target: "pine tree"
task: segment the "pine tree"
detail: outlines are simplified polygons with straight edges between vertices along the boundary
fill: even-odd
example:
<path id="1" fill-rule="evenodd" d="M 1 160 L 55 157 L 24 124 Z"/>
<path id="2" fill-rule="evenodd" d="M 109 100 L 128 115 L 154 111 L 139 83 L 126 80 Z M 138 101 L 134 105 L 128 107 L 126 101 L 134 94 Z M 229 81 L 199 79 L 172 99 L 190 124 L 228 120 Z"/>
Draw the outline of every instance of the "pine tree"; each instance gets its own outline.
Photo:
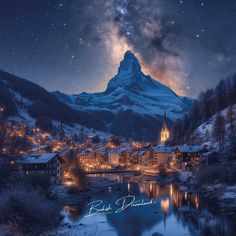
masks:
<path id="1" fill-rule="evenodd" d="M 199 131 L 197 130 L 195 130 L 191 136 L 190 139 L 190 144 L 196 145 L 200 145 L 201 144 L 200 135 Z"/>
<path id="2" fill-rule="evenodd" d="M 215 121 L 213 127 L 213 138 L 214 136 L 217 142 L 218 142 L 219 148 L 219 152 L 222 154 L 224 150 L 225 138 L 225 122 L 224 118 L 221 114 L 220 112 L 218 113 L 217 113 Z"/>
<path id="3" fill-rule="evenodd" d="M 229 160 L 236 159 L 236 126 L 234 118 L 233 110 L 233 106 L 231 105 L 228 110 L 226 118 L 227 118 L 227 123 L 229 123 L 229 154 L 228 156 Z"/>
<path id="4" fill-rule="evenodd" d="M 210 140 L 210 134 L 208 128 L 205 133 L 205 138 L 206 142 L 209 142 Z"/>

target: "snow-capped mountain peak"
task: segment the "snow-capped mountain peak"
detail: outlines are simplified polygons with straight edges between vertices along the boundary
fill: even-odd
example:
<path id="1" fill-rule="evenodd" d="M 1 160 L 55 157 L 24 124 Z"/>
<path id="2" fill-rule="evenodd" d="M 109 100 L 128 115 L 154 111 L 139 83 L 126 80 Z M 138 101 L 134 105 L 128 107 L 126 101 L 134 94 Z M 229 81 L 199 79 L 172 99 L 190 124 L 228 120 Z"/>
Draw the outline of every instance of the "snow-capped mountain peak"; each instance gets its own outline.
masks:
<path id="1" fill-rule="evenodd" d="M 141 66 L 138 60 L 135 56 L 131 51 L 127 51 L 124 56 L 124 58 L 120 63 L 120 64 L 117 75 L 113 78 L 112 78 L 108 84 L 107 90 L 109 91 L 113 90 L 118 87 L 126 87 L 126 86 L 139 81 L 140 83 L 144 75 L 141 70 Z"/>
<path id="2" fill-rule="evenodd" d="M 127 51 L 124 56 L 124 59 L 121 61 L 120 66 L 118 72 L 119 73 L 125 72 L 126 73 L 130 72 L 131 73 L 141 73 L 141 68 L 140 64 L 138 60 L 135 56 L 131 51 Z"/>
<path id="3" fill-rule="evenodd" d="M 168 87 L 153 79 L 148 75 L 146 75 L 142 72 L 140 63 L 133 53 L 131 51 L 127 51 L 124 56 L 124 58 L 121 62 L 119 67 L 118 72 L 109 82 L 107 87 L 106 94 L 113 92 L 115 90 L 119 90 L 119 93 L 123 92 L 123 95 L 131 92 L 137 94 L 144 92 L 148 95 L 152 94 L 152 96 L 159 96 L 166 95 L 177 97 L 177 95 Z"/>
<path id="4" fill-rule="evenodd" d="M 153 79 L 149 76 L 143 73 L 139 61 L 131 51 L 127 51 L 119 67 L 118 72 L 109 82 L 107 88 L 104 92 L 96 93 L 83 93 L 76 95 L 70 95 L 66 100 L 66 95 L 54 93 L 59 99 L 76 109 L 94 114 L 99 119 L 103 122 L 109 132 L 119 135 L 133 138 L 153 140 L 157 138 L 158 131 L 161 127 L 163 114 L 166 110 L 168 122 L 172 123 L 178 119 L 182 118 L 191 106 L 193 102 L 193 99 L 184 98 L 177 95 L 167 86 Z"/>

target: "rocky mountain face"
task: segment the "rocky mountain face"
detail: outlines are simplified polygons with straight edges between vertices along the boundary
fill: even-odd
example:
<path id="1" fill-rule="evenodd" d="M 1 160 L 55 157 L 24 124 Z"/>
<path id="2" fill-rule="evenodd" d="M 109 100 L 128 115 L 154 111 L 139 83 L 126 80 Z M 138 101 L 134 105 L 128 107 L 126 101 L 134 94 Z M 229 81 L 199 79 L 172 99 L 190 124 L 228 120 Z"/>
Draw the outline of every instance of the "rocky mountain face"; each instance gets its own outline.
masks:
<path id="1" fill-rule="evenodd" d="M 74 109 L 82 112 L 86 112 L 95 116 L 97 121 L 104 127 L 104 131 L 109 132 L 115 135 L 127 137 L 139 140 L 144 140 L 153 141 L 158 139 L 158 135 L 161 127 L 164 112 L 165 110 L 170 127 L 177 119 L 181 119 L 193 104 L 194 100 L 189 98 L 176 95 L 170 88 L 153 79 L 149 76 L 144 74 L 141 69 L 141 66 L 138 60 L 132 52 L 128 51 L 124 54 L 124 58 L 121 62 L 116 76 L 109 81 L 107 88 L 104 92 L 96 93 L 83 93 L 76 95 L 67 95 L 57 91 L 53 94 L 61 101 L 67 104 Z"/>

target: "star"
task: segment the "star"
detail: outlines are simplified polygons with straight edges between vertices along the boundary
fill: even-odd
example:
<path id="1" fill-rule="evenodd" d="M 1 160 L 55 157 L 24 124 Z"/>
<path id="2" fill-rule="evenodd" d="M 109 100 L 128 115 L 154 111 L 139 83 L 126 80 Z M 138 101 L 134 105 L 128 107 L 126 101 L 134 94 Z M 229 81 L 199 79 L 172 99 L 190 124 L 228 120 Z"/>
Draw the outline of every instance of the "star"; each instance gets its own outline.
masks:
<path id="1" fill-rule="evenodd" d="M 79 40 L 79 44 L 81 45 L 85 42 L 84 41 L 81 37 Z"/>

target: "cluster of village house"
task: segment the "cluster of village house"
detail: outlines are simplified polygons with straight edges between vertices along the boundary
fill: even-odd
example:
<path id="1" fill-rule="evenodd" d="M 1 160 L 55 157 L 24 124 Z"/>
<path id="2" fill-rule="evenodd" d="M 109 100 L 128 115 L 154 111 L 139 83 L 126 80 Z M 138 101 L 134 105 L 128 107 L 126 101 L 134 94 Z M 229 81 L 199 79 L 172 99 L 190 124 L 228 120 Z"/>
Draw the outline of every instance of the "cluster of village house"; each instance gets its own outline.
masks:
<path id="1" fill-rule="evenodd" d="M 216 163 L 217 159 L 217 153 L 213 151 L 207 151 L 203 146 L 189 146 L 185 145 L 176 147 L 158 146 L 154 147 L 150 146 L 146 146 L 139 149 L 128 149 L 120 148 L 107 150 L 106 148 L 101 147 L 93 148 L 89 150 L 84 150 L 78 153 L 77 157 L 85 171 L 90 172 L 97 170 L 108 170 L 117 168 L 133 170 L 139 170 L 145 173 L 154 173 L 161 165 L 171 170 L 182 171 L 192 171 L 197 169 L 203 165 Z M 29 154 L 17 161 L 20 171 L 25 174 L 36 173 L 36 172 L 46 174 L 50 176 L 52 182 L 57 182 L 61 179 L 63 172 L 63 165 L 66 165 L 62 155 L 52 152 L 46 153 L 39 153 Z"/>
<path id="2" fill-rule="evenodd" d="M 33 173 L 41 173 L 49 176 L 52 182 L 60 182 L 69 165 L 64 157 L 66 152 L 71 149 L 76 150 L 76 158 L 79 162 L 86 172 L 90 173 L 96 170 L 112 170 L 116 169 L 137 170 L 141 171 L 145 174 L 157 174 L 159 166 L 162 166 L 169 170 L 182 171 L 192 171 L 197 169 L 203 165 L 211 164 L 217 162 L 217 153 L 213 151 L 208 151 L 204 146 L 193 146 L 187 145 L 172 147 L 163 145 L 164 143 L 169 137 L 169 131 L 167 126 L 165 118 L 161 132 L 160 139 L 161 145 L 155 146 L 141 142 L 131 142 L 123 141 L 117 147 L 109 140 L 98 143 L 92 143 L 87 141 L 83 143 L 75 143 L 69 147 L 68 143 L 64 141 L 51 141 L 47 144 L 38 143 L 25 154 L 22 154 L 20 159 L 17 160 L 17 164 L 19 172 L 26 175 L 29 175 Z M 38 132 L 39 137 L 46 134 Z"/>

